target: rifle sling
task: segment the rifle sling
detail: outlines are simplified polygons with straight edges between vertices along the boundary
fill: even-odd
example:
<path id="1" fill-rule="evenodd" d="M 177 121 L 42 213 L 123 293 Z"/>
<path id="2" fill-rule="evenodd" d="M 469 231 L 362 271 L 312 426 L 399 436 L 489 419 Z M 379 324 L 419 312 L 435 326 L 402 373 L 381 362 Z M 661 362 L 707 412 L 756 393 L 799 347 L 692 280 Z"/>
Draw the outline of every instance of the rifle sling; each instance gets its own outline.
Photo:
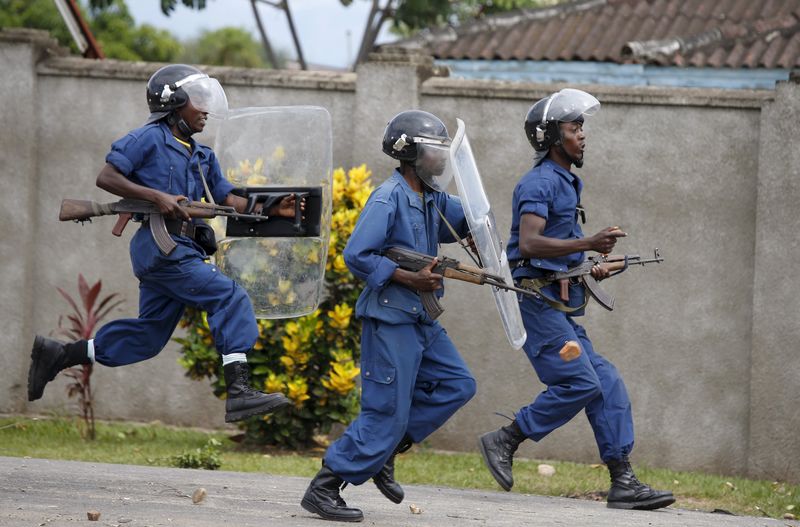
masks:
<path id="1" fill-rule="evenodd" d="M 447 227 L 453 237 L 465 251 L 478 268 L 483 268 L 482 262 L 475 258 L 475 257 L 469 249 L 467 244 L 461 238 L 442 212 L 436 204 L 435 200 L 431 203 L 433 203 L 434 207 Z"/>
<path id="2" fill-rule="evenodd" d="M 575 307 L 570 307 L 556 300 L 549 297 L 543 292 L 543 288 L 553 283 L 553 281 L 543 278 L 538 278 L 534 279 L 528 278 L 523 278 L 519 283 L 521 288 L 530 290 L 538 294 L 549 306 L 558 311 L 563 312 L 568 314 L 584 308 L 587 304 L 589 299 L 589 295 L 585 295 L 585 299 L 581 306 Z"/>

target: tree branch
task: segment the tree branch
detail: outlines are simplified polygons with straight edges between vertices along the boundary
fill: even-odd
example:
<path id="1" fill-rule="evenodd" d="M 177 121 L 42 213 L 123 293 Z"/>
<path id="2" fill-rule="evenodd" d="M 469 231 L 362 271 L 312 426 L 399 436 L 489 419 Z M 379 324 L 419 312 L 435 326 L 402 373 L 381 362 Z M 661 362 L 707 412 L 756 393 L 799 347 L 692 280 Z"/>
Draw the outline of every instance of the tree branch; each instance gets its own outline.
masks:
<path id="1" fill-rule="evenodd" d="M 251 4 L 253 12 L 260 35 L 263 47 L 268 61 L 273 69 L 277 69 L 278 65 L 271 45 L 266 33 L 256 4 L 257 0 L 251 0 Z"/>

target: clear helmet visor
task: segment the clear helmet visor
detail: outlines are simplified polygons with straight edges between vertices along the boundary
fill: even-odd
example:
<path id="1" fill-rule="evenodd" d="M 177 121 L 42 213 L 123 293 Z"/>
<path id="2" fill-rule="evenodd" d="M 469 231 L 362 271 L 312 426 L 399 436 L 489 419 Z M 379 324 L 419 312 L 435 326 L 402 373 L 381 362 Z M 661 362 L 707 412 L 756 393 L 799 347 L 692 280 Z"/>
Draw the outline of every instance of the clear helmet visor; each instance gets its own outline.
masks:
<path id="1" fill-rule="evenodd" d="M 210 117 L 221 118 L 227 117 L 228 112 L 228 102 L 224 90 L 220 84 L 215 78 L 205 77 L 187 83 L 181 87 L 186 93 L 192 106 L 202 112 L 208 113 Z"/>
<path id="2" fill-rule="evenodd" d="M 551 96 L 546 105 L 543 121 L 573 122 L 581 117 L 591 116 L 597 112 L 600 108 L 600 102 L 592 95 L 584 91 L 570 88 L 565 88 Z"/>
<path id="3" fill-rule="evenodd" d="M 420 142 L 416 139 L 417 157 L 415 163 L 416 174 L 427 186 L 436 191 L 445 192 L 448 186 L 453 177 L 453 170 L 451 162 L 450 149 L 450 139 L 445 140 L 431 140 L 431 142 Z"/>

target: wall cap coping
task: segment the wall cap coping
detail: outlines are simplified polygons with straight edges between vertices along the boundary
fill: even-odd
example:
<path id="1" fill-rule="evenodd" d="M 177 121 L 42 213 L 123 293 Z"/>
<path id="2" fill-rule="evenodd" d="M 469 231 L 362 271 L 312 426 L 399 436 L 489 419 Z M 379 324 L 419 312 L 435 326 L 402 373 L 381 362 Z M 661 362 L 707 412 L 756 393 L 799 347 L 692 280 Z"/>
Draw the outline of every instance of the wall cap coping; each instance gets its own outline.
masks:
<path id="1" fill-rule="evenodd" d="M 253 86 L 340 91 L 355 91 L 356 74 L 350 72 L 275 70 L 198 65 L 203 71 L 216 78 L 225 86 Z M 88 59 L 76 56 L 50 58 L 37 64 L 37 73 L 46 76 L 60 76 L 121 79 L 138 79 L 146 82 L 157 69 L 168 63 L 162 63 L 106 59 L 102 60 Z"/>
<path id="2" fill-rule="evenodd" d="M 701 88 L 655 87 L 649 86 L 635 87 L 586 84 L 577 87 L 591 93 L 603 102 L 651 105 L 721 107 L 758 109 L 775 98 L 775 90 L 730 90 Z M 475 97 L 490 99 L 521 99 L 533 102 L 565 87 L 576 87 L 575 85 L 562 83 L 546 84 L 526 82 L 476 79 L 439 78 L 435 77 L 423 82 L 420 94 L 436 96 Z"/>

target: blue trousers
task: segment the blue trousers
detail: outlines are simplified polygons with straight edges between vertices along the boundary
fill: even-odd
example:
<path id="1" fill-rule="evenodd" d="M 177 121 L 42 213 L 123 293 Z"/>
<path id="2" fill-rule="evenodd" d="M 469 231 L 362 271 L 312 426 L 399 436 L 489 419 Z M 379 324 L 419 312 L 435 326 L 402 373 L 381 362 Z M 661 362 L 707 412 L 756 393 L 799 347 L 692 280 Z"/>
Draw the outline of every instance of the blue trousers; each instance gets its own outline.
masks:
<path id="1" fill-rule="evenodd" d="M 390 325 L 368 318 L 363 318 L 361 350 L 361 371 L 362 389 L 360 414 L 349 426 L 344 434 L 327 449 L 324 462 L 333 472 L 349 483 L 361 484 L 379 472 L 406 433 L 414 443 L 420 442 L 443 424 L 476 393 L 476 383 L 467 366 L 439 323 Z"/>
<path id="2" fill-rule="evenodd" d="M 531 404 L 520 409 L 516 415 L 517 422 L 524 434 L 536 442 L 554 430 L 570 421 L 579 411 L 584 410 L 593 430 L 602 461 L 617 460 L 629 455 L 634 443 L 634 430 L 630 401 L 623 381 L 614 365 L 595 352 L 585 330 L 566 314 L 555 310 L 539 299 L 525 297 L 520 305 L 528 337 L 524 349 L 539 378 L 547 387 Z M 578 341 L 581 348 L 581 356 L 571 361 L 565 361 L 558 355 L 565 342 Z"/>
<path id="3" fill-rule="evenodd" d="M 205 262 L 198 252 L 173 262 L 168 262 L 140 274 L 139 317 L 135 319 L 119 319 L 106 324 L 97 332 L 94 343 L 96 361 L 106 366 L 119 366 L 146 360 L 158 354 L 168 342 L 187 305 L 207 311 L 209 326 L 218 351 L 222 354 L 237 353 L 248 353 L 258 337 L 258 329 L 251 302 L 245 291 L 231 279 L 220 272 L 215 266 Z"/>

